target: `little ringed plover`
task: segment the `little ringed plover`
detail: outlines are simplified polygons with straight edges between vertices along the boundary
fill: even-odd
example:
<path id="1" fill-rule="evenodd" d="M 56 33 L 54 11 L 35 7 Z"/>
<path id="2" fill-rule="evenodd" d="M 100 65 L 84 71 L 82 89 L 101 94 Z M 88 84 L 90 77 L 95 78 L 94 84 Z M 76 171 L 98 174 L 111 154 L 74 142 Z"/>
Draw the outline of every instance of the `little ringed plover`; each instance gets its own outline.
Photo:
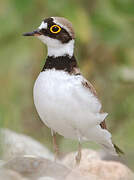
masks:
<path id="1" fill-rule="evenodd" d="M 102 112 L 101 107 L 101 103 L 98 98 L 95 90 L 91 83 L 86 80 L 82 75 L 78 67 L 76 59 L 74 55 L 74 47 L 75 35 L 74 30 L 71 23 L 67 19 L 60 17 L 49 17 L 51 18 L 44 19 L 38 29 L 34 31 L 29 33 L 25 33 L 24 36 L 35 36 L 47 45 L 48 53 L 45 64 L 36 81 L 34 87 L 33 93 L 35 106 L 40 117 L 43 122 L 51 129 L 53 138 L 54 148 L 56 155 L 58 152 L 58 148 L 56 143 L 56 139 L 55 132 L 67 138 L 78 140 L 79 144 L 78 149 L 78 153 L 76 157 L 76 162 L 79 163 L 81 158 L 81 142 L 86 141 L 93 141 L 101 145 L 106 150 L 115 155 L 122 152 L 117 146 L 112 143 L 111 136 L 110 132 L 107 130 L 105 120 L 107 113 Z"/>

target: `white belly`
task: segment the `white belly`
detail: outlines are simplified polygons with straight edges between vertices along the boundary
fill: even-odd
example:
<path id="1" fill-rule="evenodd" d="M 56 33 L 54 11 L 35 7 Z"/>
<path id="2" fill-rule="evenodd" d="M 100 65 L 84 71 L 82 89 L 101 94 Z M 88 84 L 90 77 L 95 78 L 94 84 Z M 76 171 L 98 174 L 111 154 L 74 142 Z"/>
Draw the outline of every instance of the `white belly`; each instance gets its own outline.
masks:
<path id="1" fill-rule="evenodd" d="M 99 113 L 101 105 L 97 99 L 90 91 L 83 87 L 81 82 L 84 78 L 81 76 L 74 76 L 62 71 L 50 70 L 46 70 L 48 71 L 41 72 L 38 77 L 35 83 L 34 88 L 34 102 L 38 113 L 41 119 L 47 126 L 55 131 L 65 137 L 74 139 L 78 139 L 78 135 L 82 138 L 94 139 L 96 132 L 89 132 L 93 129 L 98 126 L 106 116 L 106 113 L 101 114 Z M 88 133 L 90 137 L 87 137 L 87 133 Z"/>

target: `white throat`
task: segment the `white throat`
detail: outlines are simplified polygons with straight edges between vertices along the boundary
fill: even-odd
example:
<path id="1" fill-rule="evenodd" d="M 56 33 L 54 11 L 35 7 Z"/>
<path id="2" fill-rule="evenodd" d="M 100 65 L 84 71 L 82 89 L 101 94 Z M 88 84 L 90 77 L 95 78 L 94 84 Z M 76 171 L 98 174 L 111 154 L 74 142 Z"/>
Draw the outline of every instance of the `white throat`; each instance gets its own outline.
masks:
<path id="1" fill-rule="evenodd" d="M 46 36 L 40 35 L 42 36 L 38 36 L 38 37 L 41 41 L 47 45 L 48 51 L 48 56 L 52 56 L 56 57 L 60 56 L 69 55 L 71 57 L 73 56 L 74 50 L 74 40 L 71 40 L 67 43 L 62 44 L 64 43 L 62 43 L 58 40 L 50 38 Z"/>
<path id="2" fill-rule="evenodd" d="M 48 46 L 48 56 L 55 56 L 53 57 L 63 56 L 67 54 L 68 55 L 71 57 L 73 56 L 74 50 L 74 40 L 72 40 L 69 42 L 64 44 L 60 44 L 60 45 L 56 47 Z"/>

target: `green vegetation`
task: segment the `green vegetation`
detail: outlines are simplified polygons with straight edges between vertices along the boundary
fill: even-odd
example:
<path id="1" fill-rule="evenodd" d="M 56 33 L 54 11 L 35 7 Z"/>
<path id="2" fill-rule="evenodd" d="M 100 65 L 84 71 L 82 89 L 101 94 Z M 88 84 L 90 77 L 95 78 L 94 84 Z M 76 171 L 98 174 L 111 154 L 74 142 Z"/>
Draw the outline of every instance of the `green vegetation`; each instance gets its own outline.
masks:
<path id="1" fill-rule="evenodd" d="M 26 38 L 22 36 L 22 33 L 33 30 L 38 26 L 44 17 L 55 16 L 63 16 L 69 19 L 73 23 L 76 33 L 76 55 L 81 69 L 83 73 L 92 83 L 96 87 L 98 94 L 102 101 L 103 106 L 103 110 L 109 113 L 107 120 L 108 126 L 112 133 L 114 141 L 123 149 L 126 155 L 126 161 L 130 167 L 134 169 L 134 164 L 133 160 L 134 154 L 134 1 L 132 0 L 47 0 L 1 0 L 0 11 L 0 85 L 0 126 L 3 127 L 9 128 L 18 132 L 25 133 L 37 139 L 52 149 L 51 136 L 50 132 L 40 121 L 34 107 L 32 95 L 32 90 L 34 82 L 44 62 L 46 54 L 46 49 L 41 42 L 34 38 Z M 64 151 L 76 150 L 77 144 L 70 140 L 65 140 L 61 137 L 59 137 L 59 144 Z M 91 147 L 95 146 L 86 143 L 85 146 Z"/>

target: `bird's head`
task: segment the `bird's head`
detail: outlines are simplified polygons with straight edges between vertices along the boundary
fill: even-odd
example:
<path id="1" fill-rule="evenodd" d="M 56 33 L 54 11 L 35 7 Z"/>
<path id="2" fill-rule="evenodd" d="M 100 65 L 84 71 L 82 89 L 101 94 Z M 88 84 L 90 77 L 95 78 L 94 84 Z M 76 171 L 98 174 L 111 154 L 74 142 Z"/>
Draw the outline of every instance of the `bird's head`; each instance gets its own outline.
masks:
<path id="1" fill-rule="evenodd" d="M 67 19 L 60 17 L 49 17 L 51 18 L 44 19 L 38 29 L 32 32 L 26 33 L 25 32 L 24 36 L 35 36 L 48 46 L 48 55 L 51 56 L 62 56 L 67 54 L 67 55 L 71 56 L 73 55 L 74 43 L 75 36 L 73 28 L 71 22 L 70 23 Z"/>

